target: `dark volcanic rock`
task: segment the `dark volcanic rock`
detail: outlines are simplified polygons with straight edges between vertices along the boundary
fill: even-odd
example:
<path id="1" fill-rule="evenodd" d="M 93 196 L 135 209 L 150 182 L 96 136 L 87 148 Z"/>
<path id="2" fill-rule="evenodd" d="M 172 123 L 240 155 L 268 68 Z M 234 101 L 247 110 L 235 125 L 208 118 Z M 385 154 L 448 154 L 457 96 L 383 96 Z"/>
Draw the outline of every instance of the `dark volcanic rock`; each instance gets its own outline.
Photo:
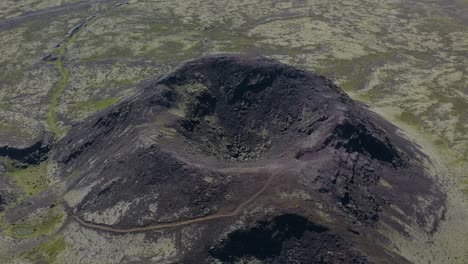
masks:
<path id="1" fill-rule="evenodd" d="M 185 62 L 173 71 L 146 86 L 140 94 L 77 125 L 54 148 L 54 158 L 62 166 L 65 175 L 74 175 L 68 179 L 69 190 L 89 190 L 81 200 L 69 204 L 73 213 L 86 221 L 122 229 L 164 223 L 170 223 L 219 214 L 228 215 L 210 223 L 210 232 L 202 231 L 195 247 L 181 249 L 180 261 L 203 262 L 214 258 L 225 262 L 240 261 L 255 258 L 270 263 L 405 263 L 404 259 L 388 252 L 386 238 L 376 230 L 383 225 L 408 236 L 407 226 L 415 227 L 429 233 L 435 230 L 444 213 L 445 197 L 421 165 L 425 157 L 408 141 L 398 136 L 392 126 L 352 101 L 341 89 L 324 77 L 260 57 L 217 55 Z M 229 226 L 245 212 L 245 226 L 232 231 Z M 286 199 L 280 193 L 302 192 L 307 199 Z M 119 213 L 108 219 L 101 217 L 103 211 L 112 211 L 116 204 L 121 204 Z M 263 206 L 275 208 L 267 213 L 261 210 Z"/>
<path id="2" fill-rule="evenodd" d="M 360 252 L 352 249 L 351 245 L 338 236 L 331 233 L 329 228 L 312 223 L 302 216 L 291 214 L 286 214 L 274 217 L 271 221 L 261 221 L 251 228 L 244 230 L 239 230 L 230 234 L 219 244 L 214 248 L 210 250 L 210 255 L 224 262 L 234 262 L 246 257 L 253 257 L 266 263 L 357 263 L 361 264 L 368 263 L 368 259 Z"/>
<path id="3" fill-rule="evenodd" d="M 42 141 L 39 141 L 28 147 L 20 148 L 8 146 L 0 146 L 0 157 L 5 157 L 24 163 L 31 165 L 35 165 L 39 164 L 43 160 L 47 159 L 50 148 L 49 144 Z"/>

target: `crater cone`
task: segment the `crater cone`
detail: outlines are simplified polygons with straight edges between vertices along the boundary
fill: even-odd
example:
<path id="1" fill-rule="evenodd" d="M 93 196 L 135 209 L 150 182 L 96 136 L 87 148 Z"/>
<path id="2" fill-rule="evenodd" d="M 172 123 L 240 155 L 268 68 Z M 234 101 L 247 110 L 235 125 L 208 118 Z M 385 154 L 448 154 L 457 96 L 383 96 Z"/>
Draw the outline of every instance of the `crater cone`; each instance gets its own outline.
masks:
<path id="1" fill-rule="evenodd" d="M 53 158 L 59 163 L 64 175 L 72 175 L 67 180 L 68 192 L 66 200 L 72 214 L 92 228 L 122 232 L 147 229 L 182 228 L 187 225 L 195 225 L 200 231 L 194 242 L 197 247 L 181 249 L 180 261 L 210 262 L 215 259 L 231 262 L 255 258 L 270 263 L 283 263 L 287 260 L 302 263 L 366 263 L 406 263 L 405 259 L 389 251 L 392 244 L 378 229 L 384 225 L 400 236 L 410 236 L 408 226 L 428 234 L 436 231 L 445 211 L 445 196 L 421 164 L 427 158 L 410 142 L 398 135 L 395 127 L 351 100 L 341 89 L 323 76 L 297 69 L 264 57 L 241 55 L 218 55 L 199 58 L 185 62 L 166 75 L 145 84 L 138 95 L 96 115 L 75 126 L 53 149 Z M 237 247 L 257 235 L 256 239 L 275 246 L 266 250 L 261 243 L 251 243 L 249 247 Z M 337 252 L 332 257 L 326 252 Z"/>

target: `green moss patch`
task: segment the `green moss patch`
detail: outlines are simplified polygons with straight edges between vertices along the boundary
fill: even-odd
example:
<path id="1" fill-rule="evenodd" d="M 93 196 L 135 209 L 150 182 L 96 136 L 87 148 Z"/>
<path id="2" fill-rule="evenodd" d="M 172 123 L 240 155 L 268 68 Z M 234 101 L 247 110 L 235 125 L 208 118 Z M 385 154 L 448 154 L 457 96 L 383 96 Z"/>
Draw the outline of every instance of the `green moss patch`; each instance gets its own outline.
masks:
<path id="1" fill-rule="evenodd" d="M 465 179 L 462 183 L 462 191 L 467 197 L 468 195 L 468 178 L 466 181 Z"/>
<path id="2" fill-rule="evenodd" d="M 341 84 L 340 85 L 340 86 L 344 91 L 348 92 L 352 91 L 356 91 L 360 85 L 362 81 L 360 80 L 350 80 L 345 82 Z"/>
<path id="3" fill-rule="evenodd" d="M 356 91 L 362 88 L 365 84 L 373 68 L 377 66 L 382 62 L 387 62 L 393 58 L 391 53 L 377 52 L 379 53 L 373 53 L 353 59 L 349 60 L 340 60 L 335 62 L 329 63 L 324 67 L 320 69 L 316 69 L 319 73 L 327 76 L 335 76 L 339 78 L 345 80 L 339 85 L 343 90 L 347 92 Z"/>
<path id="4" fill-rule="evenodd" d="M 109 99 L 105 99 L 96 101 L 85 101 L 79 102 L 74 105 L 74 108 L 82 111 L 91 112 L 96 112 L 107 108 L 115 104 L 120 100 L 116 98 L 107 98 Z"/>
<path id="5" fill-rule="evenodd" d="M 462 188 L 462 192 L 467 196 L 468 196 L 468 187 L 467 187 L 463 189 Z"/>
<path id="6" fill-rule="evenodd" d="M 45 190 L 48 186 L 48 182 L 46 174 L 46 165 L 47 167 L 46 161 L 36 166 L 34 166 L 23 168 L 17 168 L 13 166 L 7 166 L 7 174 L 11 176 L 14 180 L 17 186 L 24 192 L 26 197 L 32 196 Z"/>
<path id="7" fill-rule="evenodd" d="M 0 131 L 7 132 L 17 132 L 18 130 L 18 129 L 14 127 L 14 126 L 0 121 Z M 1 103 L 0 105 L 0 111 L 3 110 Z"/>
<path id="8" fill-rule="evenodd" d="M 60 72 L 61 78 L 54 86 L 49 93 L 49 107 L 47 115 L 47 123 L 50 131 L 54 133 L 57 138 L 61 136 L 64 132 L 63 130 L 59 129 L 57 123 L 56 110 L 58 103 L 59 98 L 63 92 L 68 83 L 70 79 L 70 74 L 64 65 L 63 57 L 65 54 L 67 46 L 74 43 L 79 36 L 79 32 L 70 37 L 51 53 L 57 54 L 58 59 L 54 63 L 59 72 Z"/>
<path id="9" fill-rule="evenodd" d="M 407 124 L 412 125 L 418 127 L 420 126 L 420 121 L 418 117 L 412 113 L 407 111 L 403 111 L 397 118 L 401 121 Z"/>
<path id="10" fill-rule="evenodd" d="M 366 103 L 370 103 L 372 100 L 371 94 L 368 92 L 360 92 L 362 93 L 357 93 L 353 98 L 356 100 Z"/>
<path id="11" fill-rule="evenodd" d="M 56 108 L 58 105 L 58 100 L 63 91 L 68 83 L 70 78 L 69 72 L 67 70 L 64 66 L 63 61 L 60 59 L 55 62 L 55 64 L 61 75 L 62 79 L 58 81 L 52 90 L 50 91 L 49 96 L 50 97 L 49 108 L 47 116 L 47 123 L 50 131 L 54 133 L 56 136 L 60 136 L 63 132 L 57 127 Z"/>
<path id="12" fill-rule="evenodd" d="M 196 95 L 197 95 L 206 91 L 208 91 L 208 88 L 204 85 L 200 83 L 187 83 L 189 84 L 180 85 L 175 87 L 175 89 L 178 98 L 176 106 L 170 109 L 169 111 L 174 114 L 181 117 L 185 117 L 187 109 L 192 99 L 196 97 Z"/>
<path id="13" fill-rule="evenodd" d="M 5 232 L 8 236 L 16 238 L 21 239 L 36 237 L 42 235 L 47 234 L 54 230 L 54 228 L 62 222 L 63 218 L 63 213 L 56 208 L 52 208 L 42 217 L 38 217 L 32 220 L 28 220 L 26 223 L 16 224 L 8 224 Z"/>
<path id="14" fill-rule="evenodd" d="M 54 263 L 58 255 L 65 250 L 67 246 L 63 237 L 56 237 L 51 240 L 35 247 L 23 253 L 22 257 L 31 261 L 35 263 Z"/>

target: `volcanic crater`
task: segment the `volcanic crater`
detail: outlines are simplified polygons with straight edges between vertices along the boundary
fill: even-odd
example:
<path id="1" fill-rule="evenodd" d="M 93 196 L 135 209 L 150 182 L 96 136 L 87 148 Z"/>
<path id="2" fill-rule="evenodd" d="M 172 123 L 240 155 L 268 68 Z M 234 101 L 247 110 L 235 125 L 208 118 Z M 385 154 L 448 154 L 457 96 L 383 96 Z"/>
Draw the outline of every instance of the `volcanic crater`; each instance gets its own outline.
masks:
<path id="1" fill-rule="evenodd" d="M 167 74 L 144 84 L 139 94 L 74 126 L 67 135 L 51 147 L 51 159 L 58 163 L 61 175 L 70 175 L 66 179 L 67 192 L 64 197 L 71 219 L 84 227 L 110 233 L 147 232 L 148 236 L 158 236 L 150 230 L 166 230 L 173 232 L 190 225 L 200 227 L 199 235 L 191 239 L 197 246 L 177 249 L 181 252 L 177 262 L 246 261 L 255 259 L 268 263 L 405 263 L 405 259 L 391 250 L 392 242 L 380 230 L 383 225 L 399 235 L 410 235 L 408 230 L 416 228 L 428 233 L 434 232 L 444 215 L 446 196 L 422 164 L 425 157 L 413 143 L 398 135 L 395 127 L 351 99 L 337 86 L 325 77 L 295 68 L 264 57 L 244 55 L 212 55 L 185 62 Z"/>

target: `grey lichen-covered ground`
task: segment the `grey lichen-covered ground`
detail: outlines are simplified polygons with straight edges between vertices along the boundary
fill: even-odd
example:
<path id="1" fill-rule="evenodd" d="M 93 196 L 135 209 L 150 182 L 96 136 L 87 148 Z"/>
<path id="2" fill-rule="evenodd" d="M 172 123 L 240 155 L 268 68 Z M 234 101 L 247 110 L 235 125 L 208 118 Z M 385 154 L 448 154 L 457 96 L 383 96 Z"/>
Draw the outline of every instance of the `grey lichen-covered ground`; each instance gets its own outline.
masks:
<path id="1" fill-rule="evenodd" d="M 414 139 L 433 160 L 431 168 L 440 174 L 449 194 L 446 220 L 434 237 L 400 241 L 398 252 L 415 263 L 466 263 L 468 255 L 468 2 L 464 0 L 382 0 L 334 0 L 330 1 L 308 0 L 274 1 L 250 0 L 239 1 L 149 0 L 78 0 L 16 1 L 0 1 L 0 144 L 18 147 L 29 146 L 46 132 L 51 132 L 56 140 L 63 136 L 73 124 L 134 94 L 136 84 L 168 71 L 181 61 L 202 55 L 221 53 L 253 53 L 268 56 L 303 69 L 315 71 L 332 79 L 354 98 L 365 103 L 373 110 L 399 126 L 407 137 Z M 54 235 L 66 217 L 61 206 L 62 199 L 78 200 L 88 191 L 84 187 L 76 192 L 76 197 L 57 197 L 53 208 L 43 205 L 32 212 L 30 219 L 13 227 L 8 223 L 1 223 L 0 255 L 8 254 L 22 261 L 62 262 L 90 244 L 103 248 L 101 253 L 82 255 L 83 261 L 100 263 L 121 257 L 144 256 L 160 261 L 174 257 L 175 238 L 161 234 L 160 239 L 133 247 L 132 241 L 143 241 L 144 233 L 109 238 L 94 231 L 82 229 L 76 224 L 69 225 L 58 235 Z M 52 162 L 19 169 L 2 159 L 0 174 L 5 179 L 0 186 L 1 192 L 9 193 L 16 204 L 58 182 Z M 118 215 L 89 216 L 104 222 L 114 220 Z M 300 191 L 283 197 L 301 198 Z M 21 244 L 25 250 L 18 250 L 16 244 Z M 188 230 L 186 235 L 197 236 Z"/>

